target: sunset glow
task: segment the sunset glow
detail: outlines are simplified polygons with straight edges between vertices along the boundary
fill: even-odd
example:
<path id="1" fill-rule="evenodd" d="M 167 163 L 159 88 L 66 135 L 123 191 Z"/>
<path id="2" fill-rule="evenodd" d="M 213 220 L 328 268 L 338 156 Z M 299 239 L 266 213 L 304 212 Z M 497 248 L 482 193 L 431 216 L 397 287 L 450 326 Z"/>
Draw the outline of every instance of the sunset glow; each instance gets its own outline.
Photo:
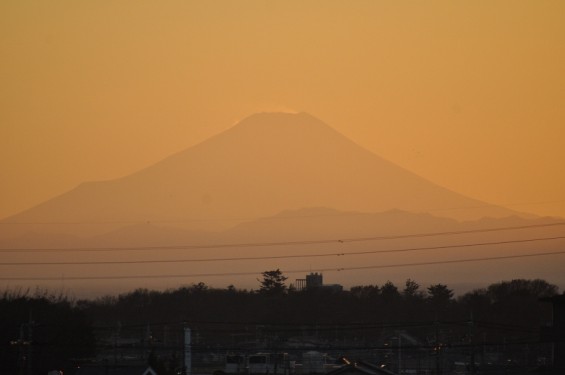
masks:
<path id="1" fill-rule="evenodd" d="M 384 1 L 135 1 L 9 0 L 0 2 L 0 219 L 4 219 L 0 232 L 15 235 L 38 231 L 9 225 L 75 225 L 75 235 L 101 235 L 115 221 L 134 225 L 196 222 L 200 225 L 176 225 L 187 230 L 226 230 L 244 222 L 274 216 L 289 210 L 332 209 L 348 212 L 375 213 L 393 208 L 464 220 L 478 219 L 480 215 L 463 213 L 468 208 L 494 208 L 487 215 L 521 214 L 521 218 L 565 217 L 565 21 L 565 2 L 516 0 L 479 2 L 432 1 L 428 2 Z M 361 156 L 365 151 L 343 151 L 336 160 L 314 160 L 318 152 L 343 145 L 341 140 L 313 139 L 309 147 L 288 148 L 293 136 L 285 133 L 259 157 L 244 152 L 259 149 L 251 135 L 239 144 L 221 141 L 206 149 L 209 139 L 226 140 L 238 123 L 254 114 L 274 112 L 311 115 L 365 150 L 450 192 L 449 199 L 422 183 L 420 193 L 408 193 L 404 185 L 382 191 L 406 204 L 398 208 L 370 202 L 372 192 L 385 185 L 389 175 L 369 176 L 374 164 Z M 145 169 L 198 145 L 193 158 L 182 167 L 192 175 L 176 176 L 184 184 L 161 191 L 165 179 L 149 184 L 141 177 L 152 174 Z M 121 200 L 110 220 L 92 186 L 101 186 L 115 194 L 127 184 L 137 190 Z M 310 165 L 339 196 L 339 201 L 317 191 L 303 165 Z M 262 162 L 281 163 L 264 167 L 265 173 L 277 170 L 279 179 L 251 181 L 256 190 L 244 188 Z M 222 190 L 191 179 L 195 176 L 219 180 Z M 167 216 L 160 202 L 185 211 Z M 51 200 L 68 192 L 73 196 L 57 207 Z M 153 174 L 172 179 L 172 167 Z M 234 170 L 240 160 L 248 161 L 249 170 Z M 288 195 L 263 193 L 284 186 Z M 228 235 L 224 241 L 256 241 Z M 147 211 L 137 210 L 138 199 L 143 199 Z M 97 224 L 81 233 L 80 224 Z M 270 241 L 269 236 L 253 233 L 262 241 Z M 193 187 L 195 195 L 178 197 Z M 25 210 L 37 208 L 33 215 L 25 216 Z M 265 269 L 261 262 L 248 270 Z M 231 155 L 227 164 L 218 155 Z M 342 192 L 357 188 L 350 196 Z M 457 193 L 469 201 L 455 199 Z"/>

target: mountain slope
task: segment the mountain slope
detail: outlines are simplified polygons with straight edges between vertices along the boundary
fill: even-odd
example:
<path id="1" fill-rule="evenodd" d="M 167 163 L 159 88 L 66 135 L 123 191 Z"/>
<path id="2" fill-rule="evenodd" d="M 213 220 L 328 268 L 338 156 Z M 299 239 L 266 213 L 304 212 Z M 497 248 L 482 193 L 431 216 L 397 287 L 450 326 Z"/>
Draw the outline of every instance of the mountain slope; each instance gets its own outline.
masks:
<path id="1" fill-rule="evenodd" d="M 489 205 L 442 188 L 375 155 L 352 142 L 319 120 L 307 114 L 263 113 L 250 116 L 228 130 L 210 139 L 129 176 L 111 181 L 85 183 L 67 193 L 5 220 L 4 222 L 60 223 L 32 230 L 69 231 L 67 223 L 97 223 L 96 228 L 90 225 L 89 231 L 102 231 L 133 223 L 151 222 L 168 223 L 189 228 L 206 229 L 226 228 L 234 224 L 233 219 L 264 217 L 286 210 L 307 207 L 329 207 L 340 210 L 375 212 L 396 209 L 418 212 L 433 211 L 434 214 L 458 219 L 474 219 L 486 216 L 499 217 L 511 215 L 512 211 Z M 83 229 L 75 224 L 71 229 L 76 233 Z"/>

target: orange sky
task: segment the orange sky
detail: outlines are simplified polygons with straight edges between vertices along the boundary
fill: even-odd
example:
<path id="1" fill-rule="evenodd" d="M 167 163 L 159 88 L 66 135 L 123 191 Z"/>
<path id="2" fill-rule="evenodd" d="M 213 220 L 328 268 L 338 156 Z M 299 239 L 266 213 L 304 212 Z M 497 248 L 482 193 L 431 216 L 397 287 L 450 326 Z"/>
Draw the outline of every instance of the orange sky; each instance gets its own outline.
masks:
<path id="1" fill-rule="evenodd" d="M 253 1 L 41 1 L 7 0 L 0 2 L 0 219 L 69 190 L 81 182 L 116 178 L 135 171 L 224 130 L 243 117 L 259 111 L 307 111 L 370 150 L 445 187 L 481 200 L 543 215 L 565 215 L 565 34 L 565 1 L 503 1 Z"/>

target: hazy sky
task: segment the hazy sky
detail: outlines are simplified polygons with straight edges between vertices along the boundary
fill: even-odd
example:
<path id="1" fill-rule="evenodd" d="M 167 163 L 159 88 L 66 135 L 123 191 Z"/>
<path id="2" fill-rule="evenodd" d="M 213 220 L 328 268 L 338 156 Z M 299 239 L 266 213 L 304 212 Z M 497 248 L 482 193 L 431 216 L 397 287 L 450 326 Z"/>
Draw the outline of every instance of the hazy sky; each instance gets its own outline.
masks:
<path id="1" fill-rule="evenodd" d="M 303 111 L 311 113 L 368 149 L 443 186 L 478 199 L 544 215 L 565 215 L 565 1 L 478 1 L 212 1 L 60 1 L 3 0 L 0 9 L 0 219 L 69 190 L 83 181 L 110 179 L 126 175 L 221 132 L 249 114 L 262 111 Z"/>

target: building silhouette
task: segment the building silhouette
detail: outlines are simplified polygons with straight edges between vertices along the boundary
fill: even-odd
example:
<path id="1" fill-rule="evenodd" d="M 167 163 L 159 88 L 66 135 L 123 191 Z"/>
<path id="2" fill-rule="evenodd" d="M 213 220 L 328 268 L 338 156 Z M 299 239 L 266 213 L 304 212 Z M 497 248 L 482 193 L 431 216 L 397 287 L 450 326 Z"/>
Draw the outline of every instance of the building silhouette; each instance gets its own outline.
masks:
<path id="1" fill-rule="evenodd" d="M 304 279 L 296 279 L 294 285 L 297 291 L 308 290 L 323 289 L 328 290 L 332 290 L 338 292 L 343 290 L 343 286 L 339 284 L 323 284 L 323 273 L 311 273 L 307 275 Z"/>

